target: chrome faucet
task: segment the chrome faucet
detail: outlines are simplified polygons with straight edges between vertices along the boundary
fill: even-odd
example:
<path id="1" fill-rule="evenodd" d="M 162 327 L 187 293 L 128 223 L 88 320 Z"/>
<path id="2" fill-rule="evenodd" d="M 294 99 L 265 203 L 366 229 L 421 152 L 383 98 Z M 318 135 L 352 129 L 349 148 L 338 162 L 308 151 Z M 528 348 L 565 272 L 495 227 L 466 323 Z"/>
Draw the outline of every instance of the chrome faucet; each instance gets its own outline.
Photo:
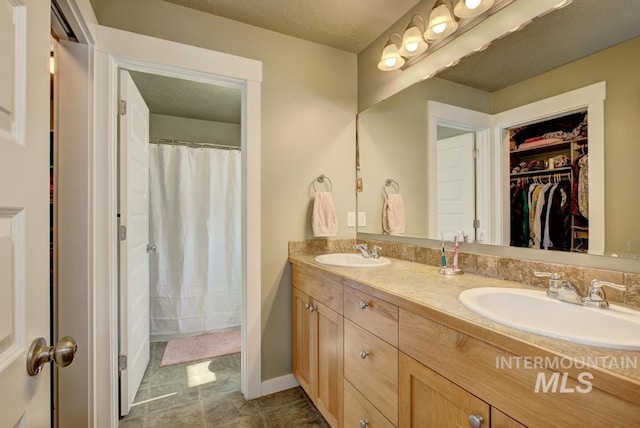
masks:
<path id="1" fill-rule="evenodd" d="M 622 285 L 604 281 L 593 279 L 590 283 L 588 290 L 587 295 L 584 301 L 585 306 L 595 307 L 600 308 L 606 308 L 610 306 L 606 298 L 606 294 L 602 286 L 610 287 L 619 291 L 626 291 L 626 287 Z"/>
<path id="2" fill-rule="evenodd" d="M 363 257 L 367 258 L 371 257 L 371 255 L 368 250 L 368 245 L 366 244 L 358 244 L 353 247 L 353 248 L 359 250 L 361 253 Z"/>
<path id="3" fill-rule="evenodd" d="M 373 259 L 379 259 L 380 255 L 380 251 L 383 249 L 379 246 L 376 246 L 374 245 L 370 254 L 370 257 Z"/>
<path id="4" fill-rule="evenodd" d="M 538 277 L 550 277 L 547 293 L 547 296 L 558 300 L 579 305 L 596 308 L 608 308 L 609 304 L 606 299 L 606 295 L 602 287 L 607 286 L 622 291 L 626 290 L 625 286 L 608 282 L 602 281 L 596 279 L 592 280 L 586 296 L 582 296 L 576 287 L 568 280 L 562 279 L 558 273 L 541 272 L 534 271 L 534 275 Z"/>
<path id="5" fill-rule="evenodd" d="M 354 246 L 354 248 L 360 251 L 363 257 L 367 258 L 378 259 L 379 259 L 382 248 L 378 246 L 374 245 L 370 253 L 368 250 L 368 245 L 366 244 L 358 244 Z"/>

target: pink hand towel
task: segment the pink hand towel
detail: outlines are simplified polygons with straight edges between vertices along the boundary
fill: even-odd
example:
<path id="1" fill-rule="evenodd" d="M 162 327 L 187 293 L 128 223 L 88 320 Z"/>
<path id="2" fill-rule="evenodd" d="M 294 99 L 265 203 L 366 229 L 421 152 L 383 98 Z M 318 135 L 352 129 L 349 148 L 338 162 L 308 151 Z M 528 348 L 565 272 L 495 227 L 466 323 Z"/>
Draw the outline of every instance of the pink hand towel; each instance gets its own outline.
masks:
<path id="1" fill-rule="evenodd" d="M 382 216 L 383 228 L 384 233 L 391 235 L 399 235 L 405 233 L 405 210 L 404 201 L 401 195 L 397 194 L 388 194 L 385 199 L 384 203 Z"/>
<path id="2" fill-rule="evenodd" d="M 314 237 L 328 237 L 337 235 L 338 226 L 337 217 L 333 200 L 330 192 L 322 191 L 316 191 L 315 196 L 312 214 L 312 229 Z"/>

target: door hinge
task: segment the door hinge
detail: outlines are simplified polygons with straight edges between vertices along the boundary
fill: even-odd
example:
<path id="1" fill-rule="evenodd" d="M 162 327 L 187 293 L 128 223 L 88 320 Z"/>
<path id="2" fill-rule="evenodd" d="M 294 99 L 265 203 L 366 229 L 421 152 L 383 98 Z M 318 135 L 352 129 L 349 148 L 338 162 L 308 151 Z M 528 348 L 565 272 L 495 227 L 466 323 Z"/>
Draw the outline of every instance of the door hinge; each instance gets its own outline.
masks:
<path id="1" fill-rule="evenodd" d="M 479 150 L 477 149 L 473 149 L 472 154 L 473 159 L 478 159 L 479 155 Z"/>
<path id="2" fill-rule="evenodd" d="M 119 227 L 118 236 L 120 241 L 122 241 L 126 240 L 127 236 L 127 230 L 126 225 L 120 225 Z"/>
<path id="3" fill-rule="evenodd" d="M 126 115 L 127 104 L 125 100 L 120 100 L 120 104 L 119 108 L 120 112 L 120 115 Z"/>
<path id="4" fill-rule="evenodd" d="M 474 219 L 473 222 L 473 228 L 476 229 L 480 228 L 480 220 L 478 219 Z"/>
<path id="5" fill-rule="evenodd" d="M 125 355 L 120 355 L 118 358 L 118 370 L 121 371 L 126 370 L 127 368 L 127 356 Z"/>

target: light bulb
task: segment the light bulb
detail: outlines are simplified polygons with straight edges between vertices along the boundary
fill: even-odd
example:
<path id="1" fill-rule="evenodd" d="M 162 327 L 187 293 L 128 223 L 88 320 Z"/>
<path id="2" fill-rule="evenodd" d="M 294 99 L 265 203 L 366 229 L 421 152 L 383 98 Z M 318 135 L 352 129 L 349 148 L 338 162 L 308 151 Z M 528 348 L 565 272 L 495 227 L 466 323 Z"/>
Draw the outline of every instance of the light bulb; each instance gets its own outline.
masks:
<path id="1" fill-rule="evenodd" d="M 465 0 L 465 6 L 469 9 L 474 9 L 478 7 L 481 3 L 481 0 Z"/>
<path id="2" fill-rule="evenodd" d="M 410 42 L 405 45 L 405 49 L 409 52 L 414 52 L 418 49 L 419 45 L 419 42 L 415 41 L 414 42 Z"/>
<path id="3" fill-rule="evenodd" d="M 385 58 L 384 62 L 387 67 L 393 67 L 395 66 L 397 62 L 397 58 L 395 57 L 387 57 L 389 58 Z"/>
<path id="4" fill-rule="evenodd" d="M 432 31 L 437 34 L 440 34 L 444 32 L 447 26 L 447 23 L 439 23 L 441 24 L 437 24 L 432 27 Z"/>

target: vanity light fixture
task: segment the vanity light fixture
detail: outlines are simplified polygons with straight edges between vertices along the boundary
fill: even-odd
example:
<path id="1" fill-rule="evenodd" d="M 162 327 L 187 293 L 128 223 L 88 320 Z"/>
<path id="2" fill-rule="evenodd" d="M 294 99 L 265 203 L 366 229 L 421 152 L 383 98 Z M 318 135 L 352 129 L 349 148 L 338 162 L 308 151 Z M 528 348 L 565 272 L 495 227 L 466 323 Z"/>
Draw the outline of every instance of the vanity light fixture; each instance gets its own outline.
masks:
<path id="1" fill-rule="evenodd" d="M 402 39 L 398 33 L 395 32 L 390 35 L 388 40 L 383 50 L 380 62 L 378 64 L 378 68 L 383 71 L 390 71 L 398 69 L 404 65 L 405 59 L 401 55 L 399 51 L 398 47 L 395 42 L 392 41 L 392 38 L 395 34 L 402 44 Z"/>
<path id="2" fill-rule="evenodd" d="M 444 0 L 438 0 L 435 4 L 430 14 L 426 31 L 425 31 L 424 35 L 427 40 L 435 40 L 443 38 L 453 33 L 458 27 L 458 23 L 451 10 L 450 4 Z"/>
<path id="3" fill-rule="evenodd" d="M 399 49 L 400 54 L 405 57 L 413 57 L 422 53 L 428 48 L 428 44 L 423 37 L 425 22 L 421 16 L 416 14 L 412 17 L 410 22 L 406 28 L 402 38 L 402 43 Z M 421 27 L 423 28 L 418 27 L 419 22 L 415 21 L 417 20 L 421 21 Z"/>
<path id="4" fill-rule="evenodd" d="M 436 0 L 430 12 L 428 21 L 420 15 L 414 14 L 406 27 L 402 36 L 398 32 L 391 33 L 385 45 L 380 59 L 378 63 L 378 68 L 383 71 L 389 71 L 406 68 L 420 61 L 461 34 L 472 28 L 516 0 Z M 572 2 L 572 0 L 559 0 L 557 8 Z M 490 43 L 478 47 L 476 51 L 484 50 Z M 401 43 L 392 41 L 395 36 Z"/>
<path id="5" fill-rule="evenodd" d="M 454 13 L 457 17 L 462 18 L 472 18 L 480 15 L 490 9 L 494 5 L 495 0 L 458 0 L 458 1 L 454 8 Z"/>

